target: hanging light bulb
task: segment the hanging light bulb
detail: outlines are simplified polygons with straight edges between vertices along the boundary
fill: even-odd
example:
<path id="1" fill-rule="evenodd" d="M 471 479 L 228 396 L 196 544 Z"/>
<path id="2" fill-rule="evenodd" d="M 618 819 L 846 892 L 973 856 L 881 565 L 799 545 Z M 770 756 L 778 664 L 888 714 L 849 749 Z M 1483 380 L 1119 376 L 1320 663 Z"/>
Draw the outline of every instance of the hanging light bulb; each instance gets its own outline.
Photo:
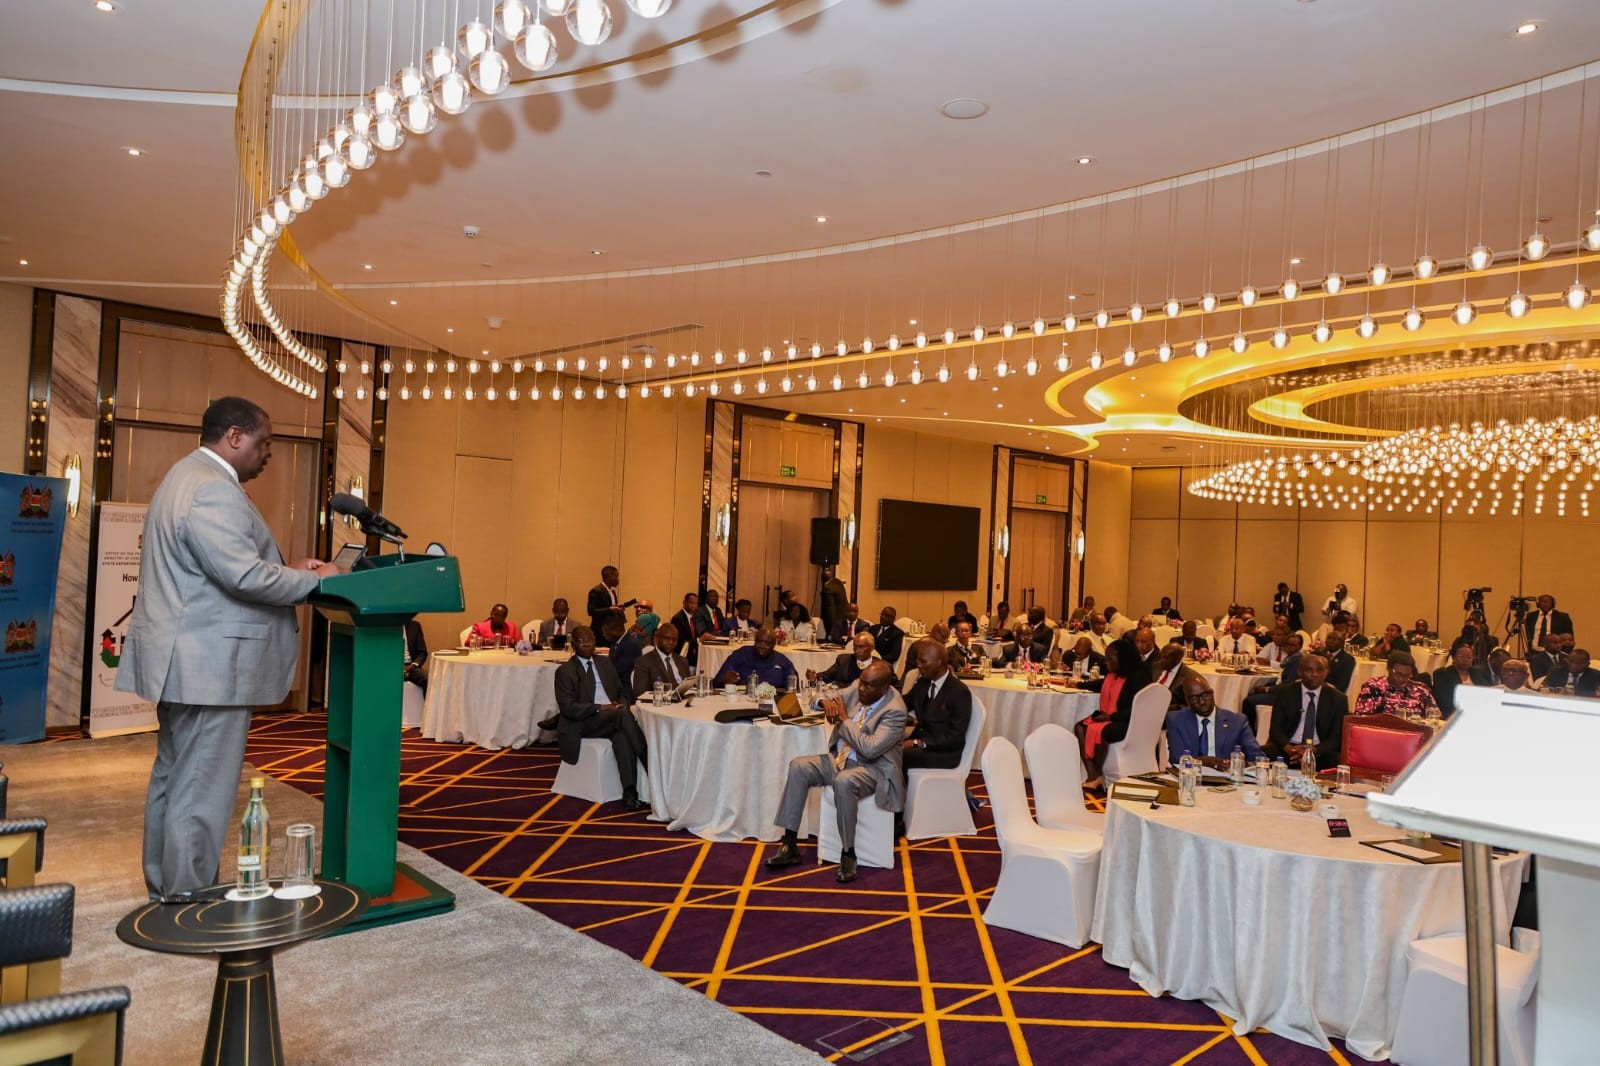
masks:
<path id="1" fill-rule="evenodd" d="M 571 5 L 572 0 L 539 0 L 540 5 L 547 14 L 553 17 L 561 17 L 567 12 Z"/>
<path id="2" fill-rule="evenodd" d="M 628 7 L 643 18 L 650 19 L 659 17 L 667 12 L 672 5 L 673 0 L 627 0 Z"/>
<path id="3" fill-rule="evenodd" d="M 1099 350 L 1095 349 L 1091 354 L 1088 361 L 1091 370 L 1100 370 L 1103 364 L 1103 357 Z"/>
<path id="4" fill-rule="evenodd" d="M 1239 294 L 1239 301 L 1243 307 L 1248 307 L 1254 306 L 1258 301 L 1259 297 L 1259 292 L 1253 285 L 1246 285 L 1241 290 Z"/>
<path id="5" fill-rule="evenodd" d="M 534 22 L 534 12 L 527 0 L 504 0 L 496 6 L 494 14 L 495 24 L 504 38 L 508 40 L 514 39 L 524 28 Z"/>
<path id="6" fill-rule="evenodd" d="M 732 391 L 734 395 L 742 395 L 745 390 L 744 381 L 736 379 L 732 387 Z"/>
<path id="7" fill-rule="evenodd" d="M 432 80 L 431 93 L 434 104 L 438 111 L 451 115 L 458 115 L 466 111 L 472 102 L 471 87 L 467 77 L 453 65 Z M 452 65 L 455 58 L 451 55 Z"/>
<path id="8" fill-rule="evenodd" d="M 937 378 L 940 383 L 947 383 L 950 379 L 950 371 L 947 365 L 942 364 L 936 374 Z"/>
<path id="9" fill-rule="evenodd" d="M 838 391 L 842 389 L 844 384 L 842 376 L 836 371 L 832 377 L 830 383 L 833 390 Z"/>
<path id="10" fill-rule="evenodd" d="M 425 401 L 432 399 L 433 391 L 430 385 L 425 384 L 420 391 L 420 398 Z"/>
<path id="11" fill-rule="evenodd" d="M 438 118 L 434 100 L 425 92 L 412 95 L 403 101 L 400 112 L 400 121 L 407 131 L 413 134 L 422 135 L 429 133 L 437 126 Z"/>
<path id="12" fill-rule="evenodd" d="M 995 371 L 997 377 L 1004 378 L 1009 372 L 1009 365 L 1002 353 L 996 364 Z"/>
<path id="13" fill-rule="evenodd" d="M 787 372 L 780 380 L 780 388 L 785 393 L 791 392 L 793 387 L 793 383 L 790 376 Z"/>
<path id="14" fill-rule="evenodd" d="M 950 345 L 954 344 L 957 336 L 956 331 L 952 328 L 947 327 L 942 334 L 943 344 Z"/>
<path id="15" fill-rule="evenodd" d="M 1584 233 L 1584 243 L 1587 250 L 1592 251 L 1600 251 L 1600 218 L 1588 225 Z"/>
<path id="16" fill-rule="evenodd" d="M 1055 358 L 1055 367 L 1058 373 L 1064 373 L 1070 368 L 1071 362 L 1070 355 L 1064 347 Z"/>
<path id="17" fill-rule="evenodd" d="M 1332 328 L 1324 319 L 1319 322 L 1313 330 L 1312 335 L 1313 339 L 1319 343 L 1326 343 L 1331 339 L 1333 332 Z"/>
<path id="18" fill-rule="evenodd" d="M 1425 321 L 1425 314 L 1413 304 L 1404 314 L 1402 318 L 1402 327 L 1407 331 L 1415 331 L 1421 328 Z"/>
<path id="19" fill-rule="evenodd" d="M 1527 315 L 1531 308 L 1531 301 L 1520 289 L 1507 298 L 1505 305 L 1505 311 L 1510 317 L 1519 319 Z"/>
<path id="20" fill-rule="evenodd" d="M 1543 259 L 1548 253 L 1550 249 L 1550 243 L 1547 237 L 1541 232 L 1536 231 L 1529 236 L 1524 245 L 1524 254 L 1529 261 L 1537 261 Z"/>
<path id="21" fill-rule="evenodd" d="M 885 387 L 893 388 L 896 378 L 892 367 L 885 370 L 883 377 L 883 383 Z"/>
<path id="22" fill-rule="evenodd" d="M 1015 326 L 1013 322 L 1008 321 L 1003 324 L 1001 332 L 1003 338 L 1010 339 L 1015 335 Z"/>
<path id="23" fill-rule="evenodd" d="M 514 53 L 519 62 L 531 72 L 538 73 L 549 70 L 559 59 L 559 47 L 555 36 L 547 26 L 536 22 L 525 27 L 514 39 Z"/>
<path id="24" fill-rule="evenodd" d="M 971 333 L 972 341 L 981 343 L 986 335 L 986 331 L 983 326 L 979 325 L 974 327 Z"/>
<path id="25" fill-rule="evenodd" d="M 871 337 L 867 337 L 863 339 L 862 350 L 863 354 L 870 354 L 874 349 L 874 343 Z"/>
<path id="26" fill-rule="evenodd" d="M 571 0 L 565 16 L 569 32 L 578 43 L 592 47 L 600 45 L 611 35 L 613 25 L 612 14 L 608 5 L 602 0 Z"/>
<path id="27" fill-rule="evenodd" d="M 1426 280 L 1435 276 L 1438 271 L 1438 262 L 1436 258 L 1424 252 L 1413 264 L 1413 273 L 1416 278 Z"/>
<path id="28" fill-rule="evenodd" d="M 923 379 L 923 375 L 918 362 L 914 361 L 913 366 L 908 376 L 912 385 L 919 385 Z"/>
<path id="29" fill-rule="evenodd" d="M 1157 348 L 1157 354 L 1159 362 L 1166 363 L 1170 361 L 1174 353 L 1173 347 L 1168 341 L 1164 339 Z"/>
<path id="30" fill-rule="evenodd" d="M 1301 286 L 1299 282 L 1291 277 L 1285 280 L 1280 288 L 1281 297 L 1286 300 L 1293 300 L 1301 293 Z"/>
<path id="31" fill-rule="evenodd" d="M 1330 272 L 1323 278 L 1322 287 L 1329 296 L 1336 295 L 1342 291 L 1345 285 L 1345 280 L 1342 274 L 1337 272 Z"/>
<path id="32" fill-rule="evenodd" d="M 1286 347 L 1290 340 L 1290 336 L 1287 330 L 1280 326 L 1274 330 L 1271 336 L 1270 342 L 1273 348 L 1280 350 Z"/>
<path id="33" fill-rule="evenodd" d="M 892 352 L 898 350 L 902 344 L 897 334 L 892 333 L 886 343 L 887 349 Z"/>
<path id="34" fill-rule="evenodd" d="M 1138 352 L 1131 344 L 1122 352 L 1122 362 L 1124 366 L 1131 367 L 1136 364 L 1138 357 Z"/>
<path id="35" fill-rule="evenodd" d="M 1465 326 L 1471 324 L 1477 316 L 1477 311 L 1475 307 L 1470 301 L 1463 299 L 1453 310 L 1451 318 L 1458 326 Z"/>
<path id="36" fill-rule="evenodd" d="M 1182 312 L 1182 304 L 1180 300 L 1175 297 L 1170 297 L 1163 303 L 1163 311 L 1166 316 L 1170 318 L 1176 317 Z"/>
<path id="37" fill-rule="evenodd" d="M 919 349 L 925 348 L 927 343 L 927 336 L 925 332 L 919 331 L 915 337 L 915 346 Z"/>
<path id="38" fill-rule="evenodd" d="M 857 382 L 857 386 L 862 389 L 867 389 L 870 385 L 870 379 L 864 366 L 858 373 Z"/>
<path id="39" fill-rule="evenodd" d="M 1242 331 L 1235 334 L 1230 343 L 1230 347 L 1233 352 L 1237 354 L 1241 354 L 1247 350 L 1250 342 L 1246 335 Z"/>
<path id="40" fill-rule="evenodd" d="M 1045 332 L 1047 327 L 1045 322 L 1042 317 L 1036 317 L 1032 324 L 1032 330 L 1035 336 L 1042 336 Z"/>
<path id="41" fill-rule="evenodd" d="M 479 53 L 470 63 L 469 72 L 472 84 L 475 88 L 487 95 L 496 95 L 504 91 L 510 84 L 510 67 L 508 62 L 498 50 L 491 47 Z"/>
<path id="42" fill-rule="evenodd" d="M 1137 323 L 1141 321 L 1145 316 L 1145 308 L 1140 304 L 1134 303 L 1127 309 L 1127 316 L 1130 322 Z"/>
<path id="43" fill-rule="evenodd" d="M 972 362 L 968 367 L 965 373 L 969 381 L 975 381 L 979 376 L 979 369 L 976 363 Z"/>
<path id="44" fill-rule="evenodd" d="M 1359 320 L 1355 331 L 1360 338 L 1368 339 L 1375 335 L 1377 331 L 1377 324 L 1374 318 L 1370 314 L 1366 314 Z"/>
<path id="45" fill-rule="evenodd" d="M 406 134 L 405 128 L 397 112 L 390 111 L 376 114 L 373 125 L 373 142 L 380 150 L 393 151 L 404 145 Z"/>
<path id="46" fill-rule="evenodd" d="M 1200 337 L 1194 342 L 1193 349 L 1193 354 L 1198 358 L 1203 358 L 1209 353 L 1210 347 L 1208 340 L 1204 337 Z"/>
<path id="47" fill-rule="evenodd" d="M 1213 312 L 1218 305 L 1218 297 L 1213 293 L 1207 292 L 1202 297 L 1199 305 L 1202 311 L 1206 313 Z"/>
<path id="48" fill-rule="evenodd" d="M 840 340 L 836 346 L 835 350 L 838 356 L 842 357 L 848 354 L 849 350 L 847 342 Z"/>
<path id="49" fill-rule="evenodd" d="M 1570 286 L 1564 291 L 1563 300 L 1565 306 L 1574 311 L 1582 309 L 1590 300 L 1590 290 L 1579 281 L 1575 279 Z"/>
<path id="50" fill-rule="evenodd" d="M 1490 248 L 1482 243 L 1478 243 L 1470 250 L 1467 256 L 1467 264 L 1473 271 L 1481 271 L 1493 263 L 1494 259 L 1494 254 Z"/>
<path id="51" fill-rule="evenodd" d="M 1379 259 L 1370 269 L 1368 277 L 1369 283 L 1374 286 L 1382 286 L 1392 279 L 1393 273 L 1388 264 Z"/>
<path id="52" fill-rule="evenodd" d="M 1096 311 L 1093 317 L 1093 321 L 1097 327 L 1105 327 L 1109 322 L 1111 317 L 1108 311 L 1101 309 Z"/>
<path id="53" fill-rule="evenodd" d="M 1036 376 L 1039 368 L 1039 364 L 1037 358 L 1031 353 L 1024 365 L 1025 373 L 1029 376 Z"/>
<path id="54" fill-rule="evenodd" d="M 470 62 L 484 52 L 493 47 L 493 37 L 490 28 L 480 20 L 474 19 L 462 25 L 457 34 L 458 47 L 462 56 Z"/>

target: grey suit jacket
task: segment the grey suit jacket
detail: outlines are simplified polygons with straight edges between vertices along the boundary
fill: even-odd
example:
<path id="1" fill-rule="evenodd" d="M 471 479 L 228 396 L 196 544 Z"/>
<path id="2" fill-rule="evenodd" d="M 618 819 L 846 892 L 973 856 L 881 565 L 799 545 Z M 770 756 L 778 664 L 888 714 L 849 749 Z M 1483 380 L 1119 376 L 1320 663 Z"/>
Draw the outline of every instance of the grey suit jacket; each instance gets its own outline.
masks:
<path id="1" fill-rule="evenodd" d="M 675 654 L 673 658 L 679 673 L 679 680 L 675 681 L 655 648 L 647 648 L 635 661 L 632 672 L 632 689 L 636 698 L 642 698 L 653 691 L 654 682 L 661 681 L 667 685 L 669 693 L 681 682 L 695 677 L 694 671 L 683 657 Z"/>
<path id="2" fill-rule="evenodd" d="M 846 745 L 856 752 L 860 765 L 872 771 L 876 775 L 875 801 L 880 808 L 899 811 L 903 805 L 902 742 L 905 736 L 907 709 L 900 693 L 891 688 L 887 700 L 877 713 L 871 715 L 859 726 L 850 720 L 860 705 L 857 684 L 840 692 L 848 716 L 831 730 L 827 753 L 822 757 L 830 758 L 836 742 L 843 738 Z"/>
<path id="3" fill-rule="evenodd" d="M 139 589 L 115 686 L 149 700 L 207 706 L 256 706 L 280 703 L 292 685 L 298 649 L 298 628 L 292 607 L 318 588 L 318 575 L 286 567 L 269 527 L 239 484 L 216 462 L 198 449 L 172 467 L 156 491 L 148 509 L 143 536 Z"/>
<path id="4" fill-rule="evenodd" d="M 541 646 L 548 647 L 555 630 L 557 623 L 556 619 L 551 618 L 541 621 L 536 637 L 531 634 L 523 634 L 535 639 Z M 564 636 L 570 640 L 573 631 L 580 623 L 569 614 L 564 624 Z"/>

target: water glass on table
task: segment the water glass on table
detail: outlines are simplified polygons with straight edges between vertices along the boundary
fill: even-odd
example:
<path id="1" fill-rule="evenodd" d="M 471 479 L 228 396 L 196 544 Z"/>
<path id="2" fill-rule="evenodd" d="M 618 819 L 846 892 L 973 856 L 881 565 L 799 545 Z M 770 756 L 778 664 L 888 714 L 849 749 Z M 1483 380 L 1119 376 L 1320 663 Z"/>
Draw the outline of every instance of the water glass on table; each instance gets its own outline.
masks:
<path id="1" fill-rule="evenodd" d="M 1348 792 L 1352 783 L 1352 771 L 1349 765 L 1341 764 L 1335 770 L 1335 789 L 1341 793 Z"/>
<path id="2" fill-rule="evenodd" d="M 653 705 L 659 707 L 664 705 L 666 701 L 666 684 L 662 681 L 658 680 L 653 683 L 652 699 Z"/>
<path id="3" fill-rule="evenodd" d="M 274 894 L 278 899 L 299 899 L 317 895 L 321 890 L 315 883 L 315 826 L 308 823 L 300 823 L 287 826 L 284 845 L 285 861 L 285 875 L 281 886 Z"/>

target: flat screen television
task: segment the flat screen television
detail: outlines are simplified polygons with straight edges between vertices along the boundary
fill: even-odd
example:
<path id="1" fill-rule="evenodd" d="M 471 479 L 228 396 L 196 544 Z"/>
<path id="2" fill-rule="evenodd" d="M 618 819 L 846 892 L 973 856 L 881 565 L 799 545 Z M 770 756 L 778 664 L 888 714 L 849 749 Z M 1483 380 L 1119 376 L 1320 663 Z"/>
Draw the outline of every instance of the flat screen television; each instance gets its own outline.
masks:
<path id="1" fill-rule="evenodd" d="M 877 545 L 877 588 L 900 590 L 969 590 L 977 588 L 981 519 L 980 508 L 934 504 L 908 500 L 881 499 Z"/>

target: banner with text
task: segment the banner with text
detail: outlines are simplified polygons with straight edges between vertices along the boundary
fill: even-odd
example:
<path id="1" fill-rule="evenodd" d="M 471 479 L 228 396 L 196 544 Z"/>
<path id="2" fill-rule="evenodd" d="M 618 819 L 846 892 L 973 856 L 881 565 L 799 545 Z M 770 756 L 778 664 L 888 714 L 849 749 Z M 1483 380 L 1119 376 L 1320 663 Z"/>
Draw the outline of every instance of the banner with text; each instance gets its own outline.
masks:
<path id="1" fill-rule="evenodd" d="M 59 563 L 67 508 L 67 479 L 0 473 L 0 617 L 5 620 L 4 644 L 0 656 L 0 743 L 18 743 L 43 738 L 45 731 L 51 638 Z"/>
<path id="2" fill-rule="evenodd" d="M 96 592 L 92 619 L 96 640 L 88 673 L 90 694 L 90 736 L 101 737 L 157 729 L 156 705 L 132 693 L 115 691 L 118 668 L 138 588 L 143 531 L 147 507 L 143 504 L 108 503 L 100 505 Z"/>

